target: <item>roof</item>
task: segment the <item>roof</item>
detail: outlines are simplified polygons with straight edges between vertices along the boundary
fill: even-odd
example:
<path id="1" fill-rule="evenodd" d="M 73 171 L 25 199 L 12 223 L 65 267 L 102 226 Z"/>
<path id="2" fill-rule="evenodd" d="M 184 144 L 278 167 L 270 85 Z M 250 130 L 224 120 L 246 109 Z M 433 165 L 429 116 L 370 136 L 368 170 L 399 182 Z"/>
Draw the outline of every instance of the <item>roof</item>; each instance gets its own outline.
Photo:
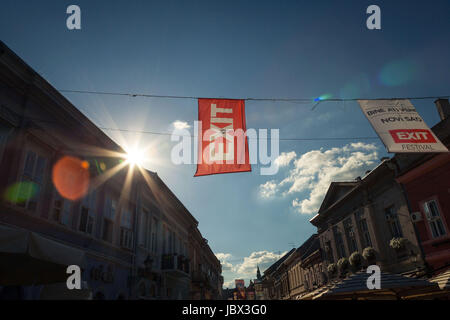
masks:
<path id="1" fill-rule="evenodd" d="M 300 246 L 291 254 L 285 259 L 284 263 L 288 263 L 294 259 L 297 258 L 304 259 L 320 248 L 320 244 L 319 239 L 317 234 L 313 234 Z"/>
<path id="2" fill-rule="evenodd" d="M 337 193 L 340 191 L 347 191 L 347 192 L 354 188 L 357 184 L 357 182 L 355 181 L 347 181 L 345 182 L 331 182 L 326 194 L 319 209 L 319 213 L 325 210 L 334 203 L 336 202 L 345 195 L 346 194 L 341 194 L 340 198 L 333 198 L 333 196 L 339 196 Z"/>
<path id="3" fill-rule="evenodd" d="M 314 252 L 319 249 L 320 249 L 320 243 L 319 238 L 317 234 L 313 234 L 309 239 L 305 241 L 305 243 L 299 248 L 302 248 L 301 254 L 301 258 L 302 260 L 307 258 L 309 256 Z"/>
<path id="4" fill-rule="evenodd" d="M 12 70 L 14 79 L 20 79 L 31 86 L 28 95 L 35 96 L 38 92 L 54 103 L 41 104 L 40 108 L 47 108 L 49 112 L 54 112 L 54 116 L 64 117 L 62 119 L 68 120 L 70 118 L 72 122 L 76 122 L 79 126 L 79 131 L 91 136 L 100 142 L 102 148 L 106 145 L 108 149 L 123 153 L 124 149 L 120 146 L 104 132 L 99 128 L 64 96 L 45 79 L 21 58 L 2 41 L 0 39 L 0 65 L 8 70 Z M 20 86 L 15 86 L 17 90 L 21 90 Z M 40 122 L 40 125 L 44 125 L 45 123 Z M 56 110 L 53 106 L 57 106 Z"/>
<path id="5" fill-rule="evenodd" d="M 285 260 L 297 249 L 293 248 L 278 260 L 269 267 L 264 271 L 264 274 L 268 274 L 277 269 L 279 265 L 285 261 Z"/>
<path id="6" fill-rule="evenodd" d="M 316 226 L 322 219 L 327 217 L 330 212 L 335 208 L 347 200 L 359 190 L 362 184 L 370 183 L 372 181 L 379 181 L 376 176 L 385 175 L 385 171 L 382 170 L 391 170 L 390 167 L 391 159 L 383 159 L 375 168 L 366 174 L 364 176 L 360 181 L 336 182 L 331 183 L 326 195 L 318 212 L 314 217 L 309 220 L 312 224 Z M 333 202 L 329 199 L 333 199 L 332 196 L 340 188 L 346 192 L 342 194 Z"/>

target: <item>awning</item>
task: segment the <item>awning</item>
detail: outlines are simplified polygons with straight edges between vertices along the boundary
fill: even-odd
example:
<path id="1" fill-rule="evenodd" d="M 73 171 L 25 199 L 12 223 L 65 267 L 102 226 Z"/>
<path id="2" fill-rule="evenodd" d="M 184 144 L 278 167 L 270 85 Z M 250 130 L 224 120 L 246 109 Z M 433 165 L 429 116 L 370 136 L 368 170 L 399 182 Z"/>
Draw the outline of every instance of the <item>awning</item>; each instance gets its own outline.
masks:
<path id="1" fill-rule="evenodd" d="M 85 265 L 85 256 L 84 251 L 68 246 L 35 233 L 22 229 L 0 225 L 0 285 L 4 286 L 9 285 L 35 285 L 61 282 L 65 282 L 69 276 L 66 272 L 67 266 L 72 265 L 78 265 L 82 269 Z"/>
<path id="2" fill-rule="evenodd" d="M 41 300 L 92 300 L 93 297 L 92 292 L 87 283 L 88 282 L 82 281 L 81 284 L 81 289 L 75 289 L 69 290 L 66 285 L 66 283 L 57 283 L 45 285 L 42 289 L 39 298 Z"/>
<path id="3" fill-rule="evenodd" d="M 432 295 L 440 291 L 436 283 L 421 279 L 417 279 L 389 273 L 381 272 L 381 288 L 370 290 L 367 286 L 367 279 L 371 275 L 363 271 L 349 276 L 321 293 L 313 297 L 313 299 L 381 299 L 415 299 Z"/>

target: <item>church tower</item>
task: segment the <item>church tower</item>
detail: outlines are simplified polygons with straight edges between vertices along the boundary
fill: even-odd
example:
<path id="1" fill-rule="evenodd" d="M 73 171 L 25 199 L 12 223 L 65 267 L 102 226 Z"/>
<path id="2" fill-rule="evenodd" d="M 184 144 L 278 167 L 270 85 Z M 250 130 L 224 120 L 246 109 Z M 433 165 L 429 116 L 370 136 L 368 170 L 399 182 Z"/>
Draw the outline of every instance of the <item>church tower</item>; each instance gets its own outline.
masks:
<path id="1" fill-rule="evenodd" d="M 257 279 L 260 280 L 261 280 L 262 276 L 261 278 L 260 268 L 259 270 L 259 265 L 257 265 Z"/>

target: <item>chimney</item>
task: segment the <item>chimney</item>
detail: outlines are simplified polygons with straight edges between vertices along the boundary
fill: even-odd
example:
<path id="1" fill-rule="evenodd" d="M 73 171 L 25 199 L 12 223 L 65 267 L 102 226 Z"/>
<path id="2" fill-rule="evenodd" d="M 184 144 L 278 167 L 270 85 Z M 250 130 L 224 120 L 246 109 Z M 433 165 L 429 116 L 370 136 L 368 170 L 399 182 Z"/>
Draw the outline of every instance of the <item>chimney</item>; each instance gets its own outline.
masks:
<path id="1" fill-rule="evenodd" d="M 439 115 L 442 121 L 443 120 L 449 118 L 450 118 L 450 104 L 448 99 L 437 99 L 435 102 L 436 106 L 438 110 Z"/>

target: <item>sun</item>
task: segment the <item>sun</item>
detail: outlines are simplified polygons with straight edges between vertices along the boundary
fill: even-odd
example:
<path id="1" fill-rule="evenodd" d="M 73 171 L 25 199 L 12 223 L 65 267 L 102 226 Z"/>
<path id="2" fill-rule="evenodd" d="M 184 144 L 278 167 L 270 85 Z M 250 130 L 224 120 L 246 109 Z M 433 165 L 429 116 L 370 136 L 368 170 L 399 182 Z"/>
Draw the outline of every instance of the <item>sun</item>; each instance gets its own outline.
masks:
<path id="1" fill-rule="evenodd" d="M 135 148 L 127 151 L 126 157 L 125 157 L 127 162 L 131 165 L 134 166 L 134 165 L 141 166 L 143 166 L 142 165 L 144 161 L 144 155 L 143 151 L 136 148 Z"/>

